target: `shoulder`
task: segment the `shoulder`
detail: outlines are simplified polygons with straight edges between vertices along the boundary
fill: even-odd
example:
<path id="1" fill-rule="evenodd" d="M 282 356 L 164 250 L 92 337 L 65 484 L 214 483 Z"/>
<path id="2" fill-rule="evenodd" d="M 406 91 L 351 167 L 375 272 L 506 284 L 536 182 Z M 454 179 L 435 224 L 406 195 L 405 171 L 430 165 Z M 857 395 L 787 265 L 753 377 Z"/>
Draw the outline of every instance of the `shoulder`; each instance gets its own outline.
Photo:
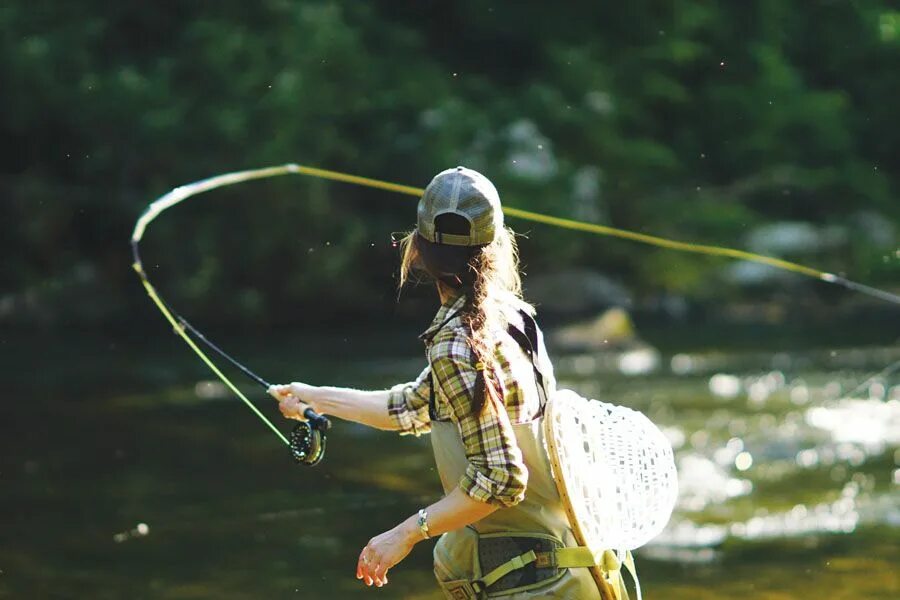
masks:
<path id="1" fill-rule="evenodd" d="M 515 313 L 524 312 L 532 317 L 536 316 L 536 311 L 535 307 L 523 299 L 509 292 L 502 292 L 500 297 L 498 299 L 500 304 L 507 313 L 511 312 Z"/>
<path id="2" fill-rule="evenodd" d="M 536 310 L 532 305 L 525 301 L 509 293 L 499 304 L 502 314 L 505 328 L 510 325 L 520 330 L 524 327 L 526 318 L 523 314 L 527 315 L 533 319 L 537 319 Z"/>
<path id="3" fill-rule="evenodd" d="M 449 360 L 454 361 L 471 362 L 474 358 L 474 354 L 468 342 L 468 331 L 466 327 L 460 325 L 455 327 L 447 327 L 438 332 L 432 340 L 428 350 L 428 354 L 430 362 Z"/>
<path id="4" fill-rule="evenodd" d="M 518 310 L 520 310 L 532 316 L 536 316 L 536 308 L 531 304 L 525 300 L 517 297 L 513 297 L 511 304 Z"/>

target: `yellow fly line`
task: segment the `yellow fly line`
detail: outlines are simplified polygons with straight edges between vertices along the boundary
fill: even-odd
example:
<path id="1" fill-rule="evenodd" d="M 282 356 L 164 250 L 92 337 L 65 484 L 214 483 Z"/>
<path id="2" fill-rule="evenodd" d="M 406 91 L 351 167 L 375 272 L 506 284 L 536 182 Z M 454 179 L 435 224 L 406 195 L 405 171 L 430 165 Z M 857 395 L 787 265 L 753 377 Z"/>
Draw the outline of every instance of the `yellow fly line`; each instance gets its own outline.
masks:
<path id="1" fill-rule="evenodd" d="M 421 196 L 425 189 L 335 171 L 293 164 L 226 173 L 175 188 L 151 203 L 137 221 L 131 239 L 134 260 L 133 267 L 138 274 L 148 295 L 177 333 L 226 386 L 233 392 L 286 444 L 291 446 L 291 442 L 269 421 L 199 347 L 188 334 L 186 327 L 206 344 L 258 382 L 267 386 L 266 382 L 211 343 L 168 306 L 155 290 L 142 266 L 138 246 L 148 225 L 165 210 L 193 196 L 219 188 L 252 180 L 288 175 L 303 175 L 321 179 L 347 183 L 417 197 Z M 623 229 L 543 214 L 504 205 L 503 211 L 508 216 L 561 228 L 617 238 L 673 250 L 752 261 L 838 285 L 899 305 L 900 296 L 887 291 L 869 286 L 829 273 L 788 261 L 736 249 L 673 240 Z M 310 412 L 310 418 L 323 418 Z"/>
<path id="2" fill-rule="evenodd" d="M 543 214 L 504 205 L 503 212 L 511 217 L 567 229 L 623 239 L 673 250 L 752 261 L 846 287 L 900 305 L 900 296 L 886 291 L 861 284 L 836 275 L 789 261 L 737 249 L 674 240 L 613 227 Z M 135 243 L 140 240 L 147 225 L 164 210 L 192 196 L 218 188 L 251 180 L 294 174 L 347 183 L 418 197 L 422 195 L 424 189 L 341 172 L 293 164 L 234 172 L 216 176 L 176 188 L 151 204 L 136 224 L 132 238 Z"/>

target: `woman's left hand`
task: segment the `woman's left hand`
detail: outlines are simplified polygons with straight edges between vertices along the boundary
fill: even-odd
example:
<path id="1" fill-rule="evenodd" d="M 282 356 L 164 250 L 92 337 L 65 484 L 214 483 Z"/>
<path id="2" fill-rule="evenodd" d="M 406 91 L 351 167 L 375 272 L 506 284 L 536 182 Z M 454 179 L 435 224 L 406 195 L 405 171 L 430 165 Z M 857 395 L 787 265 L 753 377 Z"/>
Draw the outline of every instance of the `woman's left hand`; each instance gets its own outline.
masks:
<path id="1" fill-rule="evenodd" d="M 374 583 L 378 588 L 388 583 L 387 574 L 388 570 L 403 560 L 409 553 L 421 536 L 417 531 L 412 531 L 404 522 L 396 527 L 371 539 L 361 553 L 357 568 L 357 579 L 363 579 L 366 584 L 370 586 Z"/>

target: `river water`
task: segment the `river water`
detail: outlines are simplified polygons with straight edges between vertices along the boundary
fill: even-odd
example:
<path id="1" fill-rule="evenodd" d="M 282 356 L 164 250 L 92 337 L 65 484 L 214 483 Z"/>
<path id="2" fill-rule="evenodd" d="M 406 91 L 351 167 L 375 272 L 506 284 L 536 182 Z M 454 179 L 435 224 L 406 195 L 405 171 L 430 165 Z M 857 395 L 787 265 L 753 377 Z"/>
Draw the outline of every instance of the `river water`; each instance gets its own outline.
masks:
<path id="1" fill-rule="evenodd" d="M 366 588 L 354 577 L 355 559 L 366 541 L 438 497 L 439 486 L 427 439 L 397 436 L 336 422 L 324 463 L 314 469 L 294 465 L 283 445 L 240 402 L 226 393 L 176 339 L 118 335 L 104 337 L 75 335 L 4 338 L 1 343 L 6 398 L 0 405 L 0 598 L 439 598 L 431 577 L 429 543 L 420 544 L 380 590 Z M 645 411 L 672 439 L 680 472 L 680 503 L 666 532 L 636 554 L 645 595 L 650 599 L 745 598 L 900 598 L 900 379 L 896 372 L 867 377 L 900 359 L 900 347 L 730 350 L 723 346 L 714 351 L 554 354 L 560 386 Z M 228 342 L 253 364 L 313 382 L 379 388 L 417 375 L 423 359 L 415 346 L 398 343 L 395 350 L 373 353 L 375 341 L 354 336 L 292 342 Z M 272 403 L 254 391 L 260 407 L 273 419 L 279 417 Z"/>

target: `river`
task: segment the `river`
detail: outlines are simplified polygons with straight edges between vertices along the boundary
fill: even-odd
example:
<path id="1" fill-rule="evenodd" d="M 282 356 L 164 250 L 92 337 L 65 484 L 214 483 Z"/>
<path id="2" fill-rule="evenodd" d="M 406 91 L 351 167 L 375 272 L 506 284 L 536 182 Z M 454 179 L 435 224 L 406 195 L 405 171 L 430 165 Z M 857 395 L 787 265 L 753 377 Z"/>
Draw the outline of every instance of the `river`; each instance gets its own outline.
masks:
<path id="1" fill-rule="evenodd" d="M 7 397 L 0 405 L 0 598 L 439 598 L 431 576 L 429 543 L 422 543 L 391 575 L 388 587 L 370 590 L 355 579 L 355 559 L 366 541 L 439 496 L 427 438 L 398 437 L 339 422 L 331 429 L 327 459 L 315 469 L 294 465 L 282 443 L 204 371 L 199 362 L 174 338 L 70 333 L 66 335 L 7 336 L 1 341 Z M 660 425 L 676 448 L 682 496 L 667 531 L 635 554 L 646 598 L 655 599 L 900 598 L 900 380 L 896 372 L 866 379 L 900 359 L 900 347 L 729 348 L 725 342 L 712 351 L 554 354 L 560 384 L 597 398 L 641 409 Z M 357 334 L 295 343 L 228 340 L 253 365 L 267 365 L 266 375 L 284 373 L 313 382 L 378 388 L 416 376 L 423 360 L 415 346 L 397 342 L 395 350 L 374 353 L 375 340 Z M 274 404 L 249 387 L 268 416 L 278 418 Z"/>

